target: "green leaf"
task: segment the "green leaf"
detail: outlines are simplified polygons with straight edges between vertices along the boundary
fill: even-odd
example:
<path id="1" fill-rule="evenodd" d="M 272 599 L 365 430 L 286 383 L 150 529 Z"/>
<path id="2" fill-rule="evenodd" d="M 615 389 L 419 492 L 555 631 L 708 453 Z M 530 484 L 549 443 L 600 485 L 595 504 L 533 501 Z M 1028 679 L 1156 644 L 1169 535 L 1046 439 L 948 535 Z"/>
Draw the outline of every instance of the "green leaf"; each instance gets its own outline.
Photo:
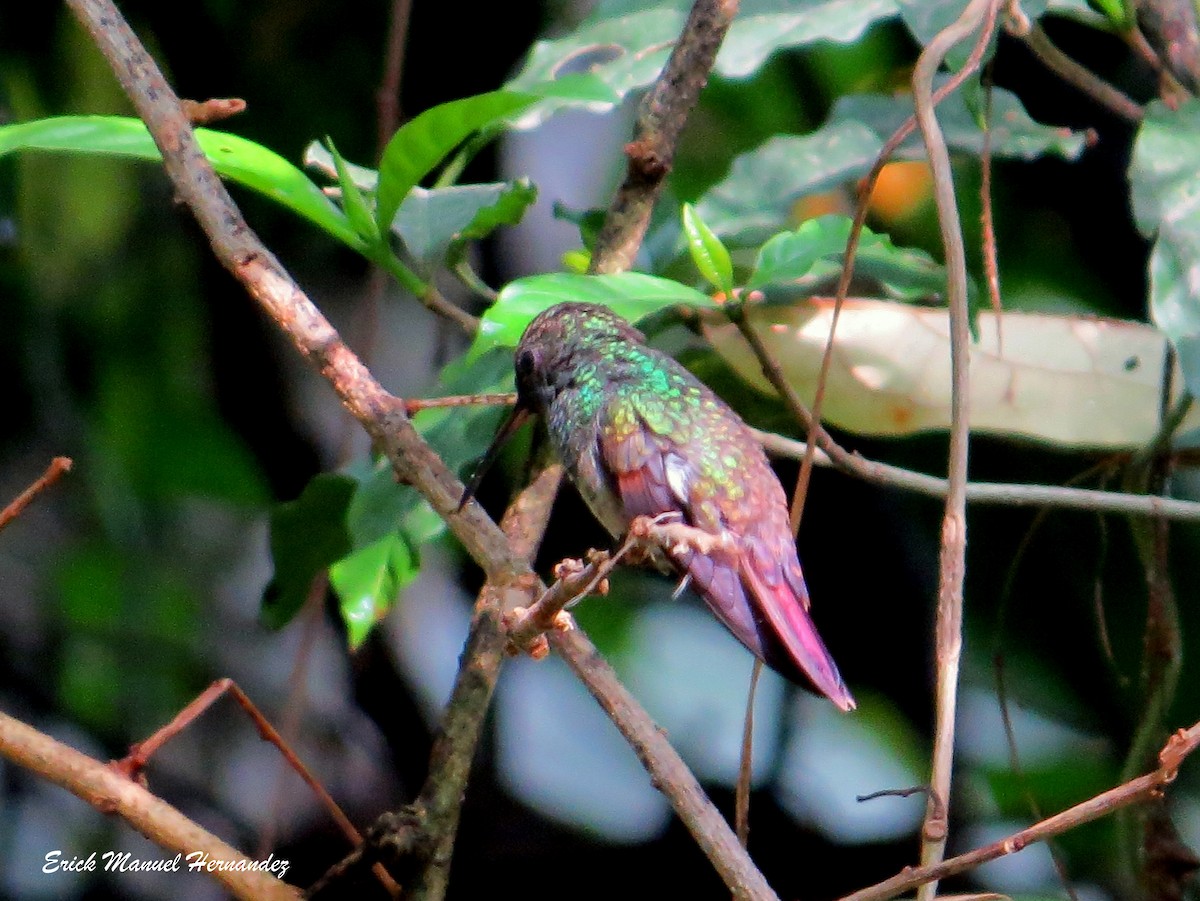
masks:
<path id="1" fill-rule="evenodd" d="M 376 198 L 376 222 L 381 232 L 390 227 L 402 202 L 413 187 L 466 138 L 483 127 L 531 105 L 538 98 L 534 94 L 501 90 L 444 103 L 425 111 L 401 127 L 388 143 L 381 160 Z"/>
<path id="2" fill-rule="evenodd" d="M 734 293 L 732 264 L 729 252 L 719 239 L 699 215 L 691 204 L 685 203 L 682 208 L 682 224 L 688 247 L 693 260 L 700 273 L 715 289 L 724 293 L 727 298 L 732 298 Z"/>
<path id="3" fill-rule="evenodd" d="M 1065 127 L 1043 125 L 1031 119 L 1018 99 L 1010 92 L 996 87 L 993 92 L 991 151 L 994 156 L 1028 161 L 1047 155 L 1068 159 L 1076 159 L 1085 147 L 1085 135 Z M 911 96 L 872 94 L 856 94 L 839 98 L 830 114 L 828 122 L 856 122 L 867 126 L 883 139 L 889 137 L 914 110 Z M 952 151 L 968 153 L 977 156 L 982 153 L 983 135 L 976 118 L 976 112 L 970 107 L 961 91 L 955 91 L 937 106 L 938 120 L 948 146 Z M 896 159 L 925 159 L 925 154 L 919 132 L 915 130 L 897 151 Z M 945 83 L 947 75 L 935 79 L 935 88 Z"/>
<path id="4" fill-rule="evenodd" d="M 370 206 L 363 192 L 353 179 L 346 162 L 338 152 L 332 138 L 327 137 L 328 148 L 336 169 L 342 200 L 343 209 L 352 226 L 367 245 L 379 244 L 380 232 L 376 225 Z"/>
<path id="5" fill-rule="evenodd" d="M 714 231 L 728 243 L 744 246 L 760 243 L 782 228 L 794 226 L 793 207 L 798 199 L 852 182 L 868 174 L 884 142 L 912 111 L 912 98 L 867 94 L 847 96 L 836 103 L 828 121 L 819 129 L 805 136 L 777 136 L 735 159 L 728 175 L 696 202 L 697 210 Z M 1083 150 L 1084 137 L 1063 128 L 1053 128 L 1032 122 L 1012 93 L 995 90 L 991 151 L 996 156 L 1029 160 L 1048 153 L 1072 159 Z M 962 97 L 957 92 L 940 105 L 937 112 L 948 144 L 953 151 L 980 154 L 984 137 Z M 916 133 L 899 148 L 896 159 L 924 159 L 924 151 Z"/>
<path id="6" fill-rule="evenodd" d="M 746 287 L 750 289 L 799 280 L 810 273 L 819 260 L 831 260 L 841 265 L 852 222 L 847 216 L 828 215 L 807 221 L 794 231 L 775 236 L 762 247 Z M 864 227 L 855 260 L 855 276 L 875 279 L 893 295 L 913 299 L 940 294 L 945 286 L 945 269 L 920 249 L 897 248 L 887 235 L 875 234 Z"/>
<path id="7" fill-rule="evenodd" d="M 1180 367 L 1187 387 L 1194 394 L 1200 394 L 1200 100 L 1192 98 L 1174 112 L 1161 102 L 1150 104 L 1136 140 L 1129 174 L 1134 212 L 1139 229 L 1150 238 L 1157 234 L 1150 258 L 1150 304 L 1153 321 L 1169 336 L 1178 354 Z"/>
<path id="8" fill-rule="evenodd" d="M 607 210 L 594 208 L 582 209 L 574 209 L 556 200 L 553 206 L 553 215 L 555 219 L 569 222 L 579 229 L 581 242 L 584 248 L 590 253 L 594 248 L 596 239 L 602 228 L 607 215 Z"/>
<path id="9" fill-rule="evenodd" d="M 523 68 L 507 86 L 514 90 L 538 90 L 538 85 L 584 72 L 603 83 L 614 95 L 609 105 L 652 82 L 660 72 L 683 25 L 690 3 L 670 2 L 652 3 L 602 3 L 583 25 L 565 37 L 535 42 Z M 898 15 L 895 0 L 789 0 L 760 0 L 743 3 L 725 38 L 715 64 L 716 73 L 727 78 L 744 78 L 756 71 L 774 53 L 784 48 L 805 46 L 824 41 L 852 43 L 873 23 Z M 519 127 L 533 127 L 563 104 L 541 103 L 520 118 Z M 599 104 L 591 99 L 574 102 L 595 109 Z"/>
<path id="10" fill-rule="evenodd" d="M 304 604 L 314 577 L 350 551 L 352 546 L 346 523 L 346 514 L 356 489 L 356 480 L 344 475 L 325 472 L 312 479 L 297 499 L 277 505 L 270 513 L 270 546 L 275 574 L 264 596 L 262 618 L 269 627 L 278 628 L 290 621 Z"/>
<path id="11" fill-rule="evenodd" d="M 339 597 L 342 616 L 347 627 L 349 644 L 352 650 L 360 646 L 373 627 L 390 609 L 399 591 L 415 578 L 418 571 L 413 554 L 406 539 L 398 532 L 394 531 L 342 558 L 329 568 L 330 583 Z"/>
<path id="12" fill-rule="evenodd" d="M 316 225 L 355 250 L 363 251 L 363 242 L 345 216 L 302 171 L 271 150 L 236 135 L 200 128 L 195 133 L 201 148 L 221 176 L 268 197 Z M 33 150 L 67 152 L 112 156 L 148 161 L 160 161 L 161 156 L 144 124 L 136 118 L 112 116 L 66 116 L 0 126 L 0 157 L 13 152 Z"/>
<path id="13" fill-rule="evenodd" d="M 869 170 L 883 144 L 877 133 L 857 122 L 828 123 L 810 135 L 776 137 L 734 160 L 728 176 L 704 195 L 696 204 L 697 211 L 716 233 L 731 243 L 749 245 L 760 243 L 786 225 L 792 224 L 792 207 L 801 196 L 828 190 L 859 177 Z"/>
<path id="14" fill-rule="evenodd" d="M 386 459 L 357 462 L 342 473 L 317 475 L 296 501 L 280 505 L 271 513 L 271 546 L 276 574 L 264 600 L 263 619 L 275 628 L 284 624 L 302 607 L 314 575 L 327 568 L 353 645 L 360 642 L 419 570 L 419 547 L 445 533 L 445 524 L 413 487 L 398 484 Z M 413 423 L 452 470 L 459 471 L 486 446 L 497 427 L 504 408 L 476 406 L 456 409 L 430 409 L 417 414 Z M 445 368 L 435 389 L 438 395 L 500 392 L 512 388 L 512 355 L 493 352 L 468 365 L 460 361 Z"/>
<path id="15" fill-rule="evenodd" d="M 448 249 L 463 242 L 484 237 L 497 227 L 518 222 L 537 197 L 537 189 L 526 179 L 509 182 L 456 186 L 428 190 L 415 186 L 401 205 L 392 227 L 402 238 L 406 248 L 413 257 L 427 264 L 439 262 L 445 258 Z"/>
<path id="16" fill-rule="evenodd" d="M 501 292 L 496 302 L 484 313 L 479 330 L 468 353 L 468 359 L 476 359 L 487 350 L 497 347 L 514 348 L 530 320 L 545 309 L 566 301 L 600 303 L 632 322 L 669 306 L 680 304 L 697 307 L 716 307 L 715 303 L 705 294 L 675 281 L 639 273 L 626 272 L 606 275 L 578 275 L 571 273 L 541 274 L 511 281 Z"/>

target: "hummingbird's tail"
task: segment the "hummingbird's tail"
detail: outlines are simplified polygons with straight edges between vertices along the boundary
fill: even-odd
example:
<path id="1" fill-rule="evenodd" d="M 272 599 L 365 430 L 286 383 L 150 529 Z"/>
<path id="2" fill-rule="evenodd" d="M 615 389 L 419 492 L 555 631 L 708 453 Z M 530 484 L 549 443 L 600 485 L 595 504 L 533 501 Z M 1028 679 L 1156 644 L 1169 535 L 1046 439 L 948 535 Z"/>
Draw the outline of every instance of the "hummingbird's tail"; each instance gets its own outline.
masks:
<path id="1" fill-rule="evenodd" d="M 769 632 L 763 643 L 763 660 L 769 665 L 784 673 L 797 669 L 823 694 L 844 711 L 853 710 L 856 704 L 841 676 L 837 666 L 819 634 L 808 610 L 807 593 L 799 597 L 785 578 L 770 585 L 752 565 L 744 561 L 742 567 L 742 581 L 750 596 L 760 630 Z"/>
<path id="2" fill-rule="evenodd" d="M 789 578 L 777 563 L 768 563 L 765 568 L 756 566 L 756 555 L 749 551 L 736 555 L 717 553 L 702 554 L 690 549 L 675 549 L 671 555 L 677 565 L 690 576 L 694 587 L 715 615 L 741 642 L 767 665 L 794 681 L 806 681 L 845 712 L 857 706 L 808 613 L 808 597 L 797 562 L 794 575 Z"/>

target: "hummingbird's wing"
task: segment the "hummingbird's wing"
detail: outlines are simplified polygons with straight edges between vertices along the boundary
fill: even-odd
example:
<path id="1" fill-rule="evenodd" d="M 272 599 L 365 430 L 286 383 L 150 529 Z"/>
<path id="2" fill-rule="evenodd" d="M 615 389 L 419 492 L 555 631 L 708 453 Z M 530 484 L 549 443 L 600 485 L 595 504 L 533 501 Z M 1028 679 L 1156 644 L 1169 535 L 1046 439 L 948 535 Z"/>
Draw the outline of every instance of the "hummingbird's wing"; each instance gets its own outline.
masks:
<path id="1" fill-rule="evenodd" d="M 719 620 L 751 651 L 781 673 L 803 675 L 842 709 L 852 709 L 854 703 L 808 613 L 809 599 L 789 526 L 785 497 L 758 444 L 739 442 L 721 449 L 734 463 L 739 476 L 736 486 L 723 486 L 721 480 L 701 472 L 694 459 L 712 458 L 704 427 L 694 430 L 677 420 L 664 427 L 657 406 L 631 404 L 628 398 L 611 412 L 598 444 L 600 461 L 617 493 L 627 524 L 637 517 L 679 512 L 687 524 L 712 534 L 733 534 L 740 551 L 716 549 L 707 554 L 685 546 L 666 549 L 678 570 L 689 575 L 696 590 Z"/>

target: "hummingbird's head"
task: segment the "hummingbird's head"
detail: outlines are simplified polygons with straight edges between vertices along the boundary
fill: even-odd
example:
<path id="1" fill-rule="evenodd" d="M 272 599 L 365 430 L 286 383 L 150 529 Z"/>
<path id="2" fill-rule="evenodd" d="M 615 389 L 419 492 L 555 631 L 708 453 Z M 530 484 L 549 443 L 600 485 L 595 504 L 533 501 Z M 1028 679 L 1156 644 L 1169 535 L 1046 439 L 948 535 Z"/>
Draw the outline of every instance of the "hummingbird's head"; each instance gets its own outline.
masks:
<path id="1" fill-rule="evenodd" d="M 517 405 L 533 413 L 544 414 L 559 392 L 573 383 L 575 372 L 580 363 L 603 353 L 604 346 L 613 341 L 625 341 L 639 344 L 644 342 L 644 336 L 626 321 L 604 306 L 589 303 L 567 302 L 548 308 L 533 319 L 527 327 L 516 349 L 514 360 L 518 398 Z"/>
<path id="2" fill-rule="evenodd" d="M 503 445 L 531 415 L 544 415 L 560 392 L 573 384 L 576 370 L 581 363 L 604 352 L 605 345 L 613 341 L 644 342 L 644 336 L 627 322 L 605 307 L 589 303 L 567 302 L 551 307 L 536 316 L 526 328 L 517 346 L 514 358 L 517 393 L 517 401 L 512 413 L 497 433 L 492 445 L 478 465 L 462 496 L 460 509 L 472 495 Z"/>

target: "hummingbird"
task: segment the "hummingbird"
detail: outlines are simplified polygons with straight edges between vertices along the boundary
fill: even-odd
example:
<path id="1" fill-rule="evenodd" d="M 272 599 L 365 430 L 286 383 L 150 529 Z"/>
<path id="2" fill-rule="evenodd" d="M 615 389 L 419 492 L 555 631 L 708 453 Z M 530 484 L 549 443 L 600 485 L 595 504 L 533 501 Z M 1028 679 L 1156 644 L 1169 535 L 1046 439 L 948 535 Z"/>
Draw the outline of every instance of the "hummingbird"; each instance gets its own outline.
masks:
<path id="1" fill-rule="evenodd" d="M 691 527 L 724 539 L 704 552 L 683 542 L 663 549 L 667 565 L 693 587 L 719 621 L 760 660 L 794 682 L 806 681 L 844 711 L 856 706 L 810 616 L 810 602 L 793 537 L 785 493 L 759 443 L 741 418 L 719 397 L 671 357 L 648 346 L 641 332 L 604 306 L 567 301 L 546 309 L 529 323 L 514 353 L 517 403 L 463 495 L 468 499 L 501 445 L 531 414 L 542 418 L 553 450 L 593 514 L 619 540 L 637 517 L 676 513 Z"/>

